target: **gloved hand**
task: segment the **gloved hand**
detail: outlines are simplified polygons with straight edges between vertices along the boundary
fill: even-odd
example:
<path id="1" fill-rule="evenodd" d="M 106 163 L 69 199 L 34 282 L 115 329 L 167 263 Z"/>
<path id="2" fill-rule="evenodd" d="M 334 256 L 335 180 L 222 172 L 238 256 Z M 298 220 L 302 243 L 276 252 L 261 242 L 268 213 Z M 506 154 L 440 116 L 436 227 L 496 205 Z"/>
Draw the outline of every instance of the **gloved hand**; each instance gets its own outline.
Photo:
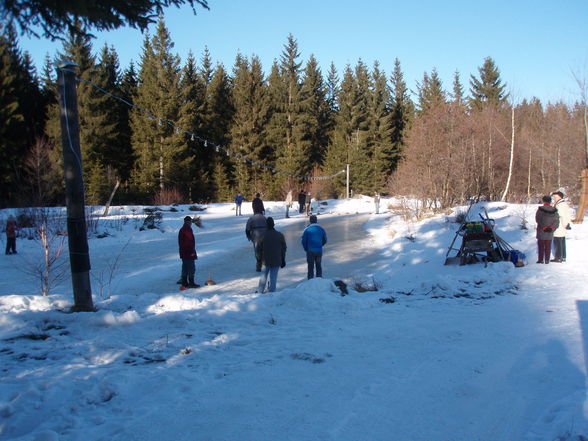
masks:
<path id="1" fill-rule="evenodd" d="M 282 263 L 280 267 L 283 268 L 287 265 L 286 264 L 285 260 L 282 260 Z"/>

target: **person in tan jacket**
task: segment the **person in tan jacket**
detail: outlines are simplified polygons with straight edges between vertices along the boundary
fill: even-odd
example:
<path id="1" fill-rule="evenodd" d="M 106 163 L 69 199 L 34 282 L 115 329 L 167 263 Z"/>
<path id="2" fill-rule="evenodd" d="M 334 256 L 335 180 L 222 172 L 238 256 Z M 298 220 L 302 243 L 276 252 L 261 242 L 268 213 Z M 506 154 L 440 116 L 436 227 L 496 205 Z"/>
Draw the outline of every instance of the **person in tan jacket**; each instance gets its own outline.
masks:
<path id="1" fill-rule="evenodd" d="M 571 210 L 569 204 L 564 200 L 564 196 L 561 191 L 557 191 L 552 194 L 553 207 L 558 211 L 560 221 L 558 228 L 554 231 L 553 240 L 554 257 L 550 262 L 559 262 L 557 263 L 565 262 L 566 258 L 566 233 L 568 229 L 571 229 L 570 225 L 572 218 Z"/>

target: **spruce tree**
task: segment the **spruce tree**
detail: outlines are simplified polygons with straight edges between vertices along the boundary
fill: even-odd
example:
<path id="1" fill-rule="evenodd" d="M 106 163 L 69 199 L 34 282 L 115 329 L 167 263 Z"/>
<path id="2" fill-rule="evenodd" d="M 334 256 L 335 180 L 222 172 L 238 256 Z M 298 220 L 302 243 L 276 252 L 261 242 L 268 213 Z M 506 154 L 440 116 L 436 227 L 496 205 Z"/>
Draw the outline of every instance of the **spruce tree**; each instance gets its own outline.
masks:
<path id="1" fill-rule="evenodd" d="M 419 83 L 417 81 L 418 101 L 419 109 L 420 113 L 426 112 L 427 110 L 445 103 L 446 97 L 442 86 L 442 82 L 439 77 L 437 70 L 434 67 L 430 75 L 425 72 L 423 76 L 423 80 Z"/>
<path id="2" fill-rule="evenodd" d="M 405 145 L 405 136 L 408 130 L 413 117 L 414 109 L 414 105 L 410 98 L 409 91 L 403 77 L 400 62 L 396 57 L 393 72 L 391 76 L 391 97 L 392 101 L 391 106 L 391 150 L 390 152 L 391 170 L 394 171 L 402 155 Z"/>
<path id="3" fill-rule="evenodd" d="M 180 125 L 189 131 L 207 139 L 207 135 L 204 131 L 205 101 L 205 85 L 203 80 L 199 75 L 195 59 L 190 51 L 182 72 L 180 85 L 182 96 L 182 101 Z M 212 155 L 205 146 L 205 142 L 198 139 L 190 139 L 188 141 L 188 156 L 183 167 L 182 179 L 187 185 L 186 189 L 190 200 L 205 200 L 210 196 L 208 186 L 209 175 L 212 171 L 208 166 Z"/>
<path id="4" fill-rule="evenodd" d="M 230 138 L 229 133 L 234 110 L 231 103 L 231 87 L 230 80 L 222 64 L 218 64 L 215 69 L 210 82 L 206 99 L 209 118 L 208 132 L 211 140 L 216 144 L 225 147 L 230 144 Z M 233 196 L 231 191 L 233 171 L 231 167 L 231 162 L 222 149 L 214 153 L 214 193 L 213 200 L 222 201 L 231 201 Z"/>
<path id="5" fill-rule="evenodd" d="M 17 182 L 17 176 L 18 164 L 22 163 L 21 151 L 25 146 L 22 138 L 25 131 L 25 116 L 19 98 L 19 62 L 13 40 L 8 33 L 3 33 L 0 37 L 0 166 L 0 207 L 5 207 L 11 201 L 15 199 L 15 189 Z"/>
<path id="6" fill-rule="evenodd" d="M 136 160 L 132 178 L 135 188 L 144 195 L 153 195 L 157 192 L 169 189 L 177 189 L 186 190 L 184 181 L 187 152 L 187 141 L 184 135 L 173 126 L 179 123 L 182 98 L 180 86 L 180 61 L 178 56 L 171 53 L 173 46 L 169 33 L 163 20 L 160 19 L 156 34 L 149 41 L 149 36 L 145 38 L 135 104 L 149 112 L 153 118 L 148 118 L 143 111 L 135 109 L 131 112 L 132 145 Z"/>
<path id="7" fill-rule="evenodd" d="M 300 124 L 305 138 L 308 142 L 308 159 L 312 167 L 322 165 L 327 146 L 329 142 L 329 135 L 333 125 L 333 116 L 330 105 L 327 100 L 327 89 L 323 79 L 322 74 L 315 57 L 311 55 L 304 69 L 304 76 L 301 91 L 301 109 Z"/>
<path id="8" fill-rule="evenodd" d="M 117 171 L 122 182 L 129 183 L 134 162 L 134 155 L 131 140 L 131 135 L 132 131 L 130 122 L 132 107 L 134 103 L 137 91 L 138 83 L 137 73 L 132 60 L 129 65 L 122 73 L 119 88 L 119 96 L 129 104 L 120 106 L 119 127 L 119 140 L 122 150 L 120 157 L 120 162 Z"/>
<path id="9" fill-rule="evenodd" d="M 464 102 L 464 94 L 463 85 L 461 84 L 460 75 L 457 69 L 454 74 L 453 85 L 453 91 L 451 95 L 451 98 L 454 104 L 455 104 L 459 107 L 463 106 Z"/>
<path id="10" fill-rule="evenodd" d="M 326 85 L 326 97 L 331 113 L 333 117 L 338 110 L 338 102 L 340 86 L 339 85 L 339 79 L 337 71 L 335 67 L 334 63 L 331 62 L 327 76 Z"/>
<path id="11" fill-rule="evenodd" d="M 260 179 L 266 179 L 267 174 L 262 174 L 259 170 L 251 161 L 258 161 L 269 166 L 273 164 L 272 151 L 267 149 L 265 128 L 267 124 L 269 110 L 266 96 L 267 92 L 260 60 L 257 56 L 252 56 L 250 62 L 238 53 L 233 70 L 233 82 L 232 101 L 234 108 L 234 116 L 230 134 L 231 138 L 230 147 L 235 172 L 236 190 L 244 194 L 251 194 L 258 191 L 263 191 L 267 184 Z"/>
<path id="12" fill-rule="evenodd" d="M 334 173 L 344 168 L 346 164 L 350 164 L 350 182 L 355 193 L 368 192 L 371 188 L 370 167 L 368 143 L 368 137 L 370 122 L 369 108 L 371 83 L 369 73 L 364 63 L 360 60 L 353 71 L 348 64 L 345 71 L 338 96 L 338 113 L 331 143 L 327 151 L 325 163 L 325 168 L 328 173 Z M 331 196 L 342 194 L 345 184 L 345 176 L 339 175 L 329 183 Z"/>
<path id="13" fill-rule="evenodd" d="M 491 57 L 486 57 L 482 66 L 478 68 L 479 78 L 471 74 L 470 83 L 471 98 L 470 103 L 475 110 L 480 110 L 487 105 L 499 106 L 506 102 L 508 96 L 505 92 L 506 85 L 502 83 L 499 70 L 494 61 Z"/>
<path id="14" fill-rule="evenodd" d="M 16 189 L 24 184 L 23 180 L 27 178 L 22 173 L 22 165 L 28 154 L 29 150 L 41 136 L 44 116 L 44 103 L 41 92 L 38 86 L 38 78 L 28 53 L 22 54 L 18 46 L 18 41 L 14 32 L 11 28 L 3 28 L 0 37 L 0 171 L 2 177 L 0 183 L 0 206 L 5 206 L 9 201 L 13 203 L 26 203 L 22 194 L 17 194 Z"/>
<path id="15" fill-rule="evenodd" d="M 376 191 L 380 191 L 384 185 L 388 176 L 392 172 L 391 147 L 391 140 L 392 132 L 390 108 L 389 107 L 391 101 L 385 73 L 381 70 L 376 60 L 372 72 L 372 84 L 369 109 L 370 111 L 370 122 L 368 138 L 369 153 L 371 164 L 371 190 Z"/>
<path id="16" fill-rule="evenodd" d="M 87 107 L 88 113 L 84 115 L 84 140 L 86 144 L 86 155 L 84 167 L 88 174 L 85 180 L 87 201 L 91 204 L 105 204 L 120 175 L 121 162 L 129 153 L 128 147 L 121 143 L 120 128 L 121 108 L 124 104 L 95 88 L 87 90 L 89 101 Z M 120 75 L 118 57 L 115 50 L 105 45 L 102 49 L 99 60 L 94 69 L 92 82 L 102 89 L 118 96 L 119 92 Z"/>
<path id="17" fill-rule="evenodd" d="M 301 68 L 302 64 L 299 60 L 300 55 L 295 38 L 290 34 L 282 52 L 279 64 L 274 63 L 268 82 L 271 111 L 271 116 L 268 125 L 268 140 L 275 149 L 276 167 L 288 174 L 302 176 L 309 175 L 312 165 L 309 159 L 309 151 L 310 143 L 309 136 L 306 132 L 307 126 L 302 123 L 301 94 L 302 85 L 301 78 Z M 276 184 L 275 189 L 285 186 L 284 182 L 289 178 L 284 174 L 275 175 Z M 273 197 L 281 197 L 281 194 L 274 194 Z M 302 182 L 304 178 L 298 178 L 298 182 Z"/>

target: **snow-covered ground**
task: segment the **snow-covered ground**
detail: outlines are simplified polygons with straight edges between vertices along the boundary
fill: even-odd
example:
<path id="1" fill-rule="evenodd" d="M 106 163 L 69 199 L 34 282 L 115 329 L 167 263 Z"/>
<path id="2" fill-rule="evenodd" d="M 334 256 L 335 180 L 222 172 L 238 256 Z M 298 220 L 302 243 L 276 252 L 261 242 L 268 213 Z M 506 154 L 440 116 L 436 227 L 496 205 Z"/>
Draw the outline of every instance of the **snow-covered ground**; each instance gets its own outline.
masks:
<path id="1" fill-rule="evenodd" d="M 138 231 L 144 217 L 140 207 L 113 207 L 107 220 L 101 220 L 97 231 L 108 230 L 110 237 L 90 239 L 95 313 L 67 313 L 74 299 L 68 280 L 54 287 L 51 296 L 40 296 L 39 282 L 26 271 L 42 255 L 37 241 L 18 239 L 18 255 L 0 257 L 0 440 L 44 441 L 63 440 L 188 440 L 225 441 L 331 440 L 466 441 L 578 441 L 588 439 L 586 388 L 588 313 L 588 226 L 574 225 L 567 239 L 567 263 L 537 266 L 533 222 L 536 206 L 489 203 L 477 205 L 471 214 L 486 208 L 502 238 L 527 255 L 528 265 L 519 269 L 509 262 L 444 267 L 445 254 L 458 226 L 442 215 L 407 224 L 393 208 L 399 201 L 382 201 L 381 214 L 375 216 L 370 198 L 327 202 L 318 218 L 330 237 L 324 253 L 324 279 L 305 280 L 305 257 L 298 240 L 307 220 L 298 214 L 285 220 L 283 203 L 266 203 L 266 207 L 288 239 L 287 266 L 279 272 L 278 293 L 254 294 L 257 283 L 252 247 L 243 234 L 251 204 L 244 206 L 244 217 L 234 217 L 233 204 L 213 204 L 194 214 L 185 205 L 164 213 L 161 230 Z M 210 276 L 218 285 L 178 291 L 179 262 L 176 233 L 186 214 L 201 215 L 204 227 L 197 230 L 197 282 L 203 284 Z M 350 293 L 343 297 L 333 281 L 344 280 Z M 529 230 L 520 230 L 523 212 L 530 222 Z M 378 291 L 358 292 L 374 284 Z"/>

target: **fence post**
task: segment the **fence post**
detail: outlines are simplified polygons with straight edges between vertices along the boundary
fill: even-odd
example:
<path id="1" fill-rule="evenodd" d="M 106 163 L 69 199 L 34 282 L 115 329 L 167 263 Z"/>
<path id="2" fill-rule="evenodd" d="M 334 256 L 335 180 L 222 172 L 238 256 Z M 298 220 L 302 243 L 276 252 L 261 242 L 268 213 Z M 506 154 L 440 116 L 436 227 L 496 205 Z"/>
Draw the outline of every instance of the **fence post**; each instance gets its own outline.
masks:
<path id="1" fill-rule="evenodd" d="M 77 66 L 72 61 L 64 60 L 59 62 L 57 67 L 60 110 L 61 136 L 62 144 L 67 218 L 68 240 L 74 301 L 73 312 L 94 311 L 89 273 L 90 269 L 90 264 L 85 213 L 85 204 L 83 174 L 79 135 L 77 99 L 75 74 L 74 70 Z"/>

